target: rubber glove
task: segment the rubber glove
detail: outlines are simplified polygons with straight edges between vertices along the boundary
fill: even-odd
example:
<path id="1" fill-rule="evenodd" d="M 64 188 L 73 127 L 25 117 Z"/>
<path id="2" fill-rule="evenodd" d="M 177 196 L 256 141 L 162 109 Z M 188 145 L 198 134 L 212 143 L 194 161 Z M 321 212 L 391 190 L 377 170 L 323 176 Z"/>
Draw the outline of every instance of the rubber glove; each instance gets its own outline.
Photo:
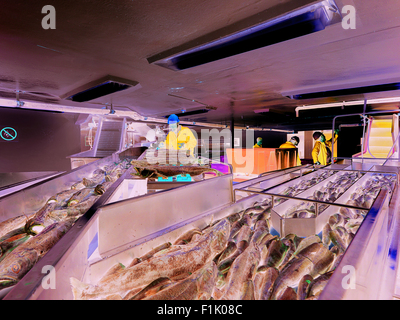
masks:
<path id="1" fill-rule="evenodd" d="M 339 133 L 339 129 L 335 129 L 334 132 L 335 135 L 338 135 Z"/>
<path id="2" fill-rule="evenodd" d="M 318 160 L 315 164 L 316 165 L 320 165 L 321 164 Z"/>
<path id="3" fill-rule="evenodd" d="M 178 148 L 181 149 L 184 147 L 185 143 L 178 143 Z"/>

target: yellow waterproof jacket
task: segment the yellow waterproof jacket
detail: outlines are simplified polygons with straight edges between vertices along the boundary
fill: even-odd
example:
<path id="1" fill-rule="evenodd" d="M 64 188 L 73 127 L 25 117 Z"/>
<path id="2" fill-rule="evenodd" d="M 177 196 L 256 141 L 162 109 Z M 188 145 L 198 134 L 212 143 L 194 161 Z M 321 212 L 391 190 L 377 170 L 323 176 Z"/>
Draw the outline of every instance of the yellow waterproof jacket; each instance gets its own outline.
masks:
<path id="1" fill-rule="evenodd" d="M 328 164 L 327 157 L 328 157 L 328 153 L 327 148 L 331 148 L 332 146 L 332 139 L 329 139 L 323 143 L 319 141 L 316 141 L 313 149 L 312 152 L 313 163 L 320 162 L 321 165 L 326 165 Z M 335 143 L 339 135 L 335 135 Z M 334 157 L 331 151 L 332 156 L 330 157 Z"/>
<path id="2" fill-rule="evenodd" d="M 260 146 L 256 143 L 253 147 L 254 148 L 262 148 L 262 146 Z"/>
<path id="3" fill-rule="evenodd" d="M 294 144 L 289 141 L 287 142 L 286 142 L 279 147 L 280 148 L 297 148 Z M 297 166 L 300 166 L 301 165 L 301 161 L 299 157 L 299 152 L 297 152 Z"/>
<path id="4" fill-rule="evenodd" d="M 186 127 L 180 126 L 180 129 L 177 136 L 175 132 L 171 131 L 168 133 L 165 144 L 167 148 L 171 148 L 176 150 L 181 149 L 185 149 L 190 150 L 190 154 L 194 156 L 194 150 L 197 145 L 197 140 L 190 129 Z M 182 144 L 181 143 L 185 144 L 180 148 L 179 149 L 179 144 Z"/>

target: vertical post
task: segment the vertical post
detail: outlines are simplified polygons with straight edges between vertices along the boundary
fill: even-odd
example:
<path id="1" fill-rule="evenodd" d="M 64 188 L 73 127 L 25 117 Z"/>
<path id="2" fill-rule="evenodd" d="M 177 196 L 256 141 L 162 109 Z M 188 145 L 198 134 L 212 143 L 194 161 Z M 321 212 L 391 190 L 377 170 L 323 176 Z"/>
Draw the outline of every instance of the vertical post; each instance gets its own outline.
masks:
<path id="1" fill-rule="evenodd" d="M 234 120 L 232 116 L 230 124 L 231 136 L 231 147 L 233 150 L 234 146 Z"/>

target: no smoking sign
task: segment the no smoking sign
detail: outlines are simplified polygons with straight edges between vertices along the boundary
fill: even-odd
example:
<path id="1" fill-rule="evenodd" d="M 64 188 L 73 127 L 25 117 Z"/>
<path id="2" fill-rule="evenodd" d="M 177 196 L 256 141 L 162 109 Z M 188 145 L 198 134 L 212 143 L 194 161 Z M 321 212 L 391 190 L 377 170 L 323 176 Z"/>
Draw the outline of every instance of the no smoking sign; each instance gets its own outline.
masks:
<path id="1" fill-rule="evenodd" d="M 6 127 L 2 128 L 0 126 L 0 141 L 15 141 L 17 137 L 17 132 L 14 128 L 10 127 Z"/>

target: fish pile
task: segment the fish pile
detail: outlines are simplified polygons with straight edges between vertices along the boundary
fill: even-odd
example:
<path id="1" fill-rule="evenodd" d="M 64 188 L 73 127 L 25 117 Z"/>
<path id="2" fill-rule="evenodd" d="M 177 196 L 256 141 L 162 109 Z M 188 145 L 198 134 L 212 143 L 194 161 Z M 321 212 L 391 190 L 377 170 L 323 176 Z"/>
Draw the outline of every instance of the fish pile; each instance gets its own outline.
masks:
<path id="1" fill-rule="evenodd" d="M 359 172 L 345 172 L 335 177 L 332 181 L 329 181 L 319 189 L 315 191 L 313 195 L 309 197 L 309 199 L 328 202 L 334 202 L 349 188 L 359 179 L 364 175 Z M 310 218 L 315 217 L 315 203 L 305 201 L 293 206 L 286 211 L 283 216 L 285 218 Z M 329 206 L 327 205 L 319 205 L 318 210 L 319 214 Z"/>
<path id="2" fill-rule="evenodd" d="M 40 258 L 44 256 L 59 239 L 71 228 L 75 221 L 83 215 L 94 203 L 125 171 L 129 166 L 129 162 L 123 161 L 114 165 L 106 166 L 102 169 L 95 170 L 90 178 L 86 178 L 72 185 L 71 188 L 58 193 L 48 199 L 40 210 L 30 215 L 22 215 L 8 219 L 0 223 L 0 289 L 15 285 L 36 263 Z"/>
<path id="3" fill-rule="evenodd" d="M 336 173 L 338 171 L 328 170 L 322 170 L 322 172 L 318 172 L 315 176 L 310 179 L 303 179 L 297 183 L 288 187 L 283 190 L 280 194 L 293 197 L 302 192 L 308 189 L 324 180 Z M 280 204 L 288 200 L 289 199 L 280 198 L 282 199 L 276 199 L 274 203 L 276 204 Z"/>
<path id="4" fill-rule="evenodd" d="M 186 232 L 173 242 L 164 243 L 142 256 L 134 258 L 127 266 L 119 263 L 114 266 L 95 284 L 85 284 L 74 278 L 70 278 L 71 286 L 74 299 L 95 300 L 198 300 L 297 300 L 316 299 L 323 290 L 339 261 L 340 248 L 334 246 L 330 249 L 322 243 L 322 239 L 315 235 L 305 238 L 300 238 L 293 234 L 281 238 L 270 233 L 270 220 L 271 208 L 268 201 L 260 203 L 256 203 L 251 207 L 228 216 L 211 224 L 202 230 L 195 228 Z"/>
<path id="5" fill-rule="evenodd" d="M 154 165 L 150 164 L 146 161 L 140 160 L 132 160 L 131 163 L 136 172 L 131 174 L 144 178 L 153 179 L 160 177 L 164 179 L 178 175 L 182 175 L 186 176 L 188 173 L 191 177 L 200 175 L 206 173 L 213 173 L 217 176 L 223 175 L 221 172 L 208 166 L 204 165 Z"/>

